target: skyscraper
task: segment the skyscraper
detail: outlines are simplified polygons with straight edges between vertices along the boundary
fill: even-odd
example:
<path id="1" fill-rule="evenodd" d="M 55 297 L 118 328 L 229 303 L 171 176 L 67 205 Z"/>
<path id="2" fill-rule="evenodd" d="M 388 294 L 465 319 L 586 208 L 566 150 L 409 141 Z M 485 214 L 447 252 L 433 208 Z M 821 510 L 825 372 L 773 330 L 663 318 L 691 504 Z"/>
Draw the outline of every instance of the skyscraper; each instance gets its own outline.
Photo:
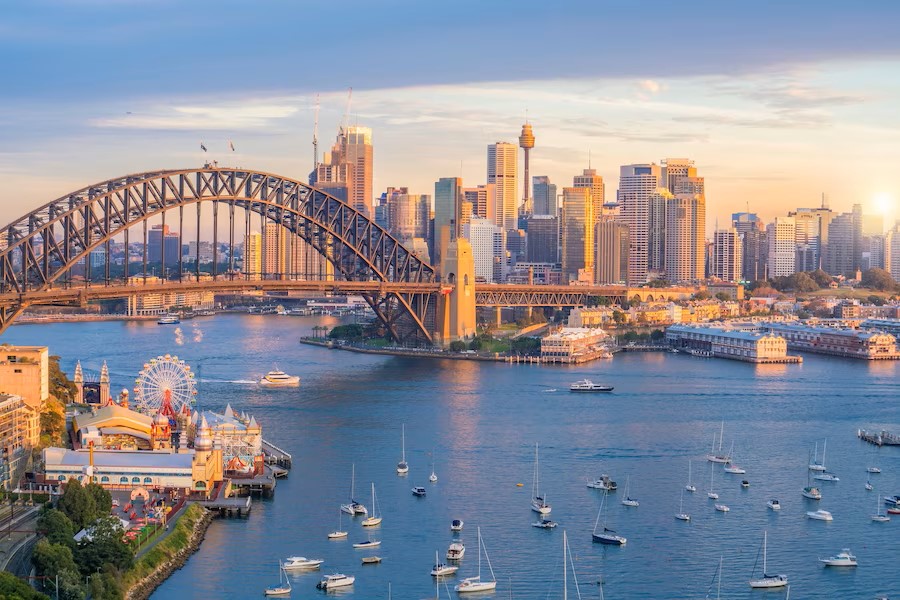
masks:
<path id="1" fill-rule="evenodd" d="M 692 160 L 685 158 L 668 158 L 661 161 L 662 166 L 661 173 L 661 187 L 668 189 L 671 194 L 686 193 L 705 193 L 702 191 L 698 192 L 679 189 L 679 182 L 685 178 L 696 177 L 696 169 Z"/>
<path id="2" fill-rule="evenodd" d="M 767 278 L 767 266 L 768 246 L 766 232 L 761 219 L 755 213 L 732 213 L 732 224 L 742 238 L 742 276 L 749 281 L 759 281 Z"/>
<path id="3" fill-rule="evenodd" d="M 373 207 L 373 158 L 372 131 L 369 127 L 350 126 L 346 130 L 342 127 L 330 152 L 326 153 L 322 163 L 317 165 L 310 182 L 318 188 L 346 201 L 350 205 L 369 217 L 374 216 Z"/>
<path id="4" fill-rule="evenodd" d="M 534 213 L 529 186 L 530 181 L 529 168 L 530 151 L 535 145 L 535 138 L 530 124 L 526 122 L 522 127 L 521 133 L 519 137 L 519 145 L 524 151 L 523 193 L 522 211 L 526 216 Z"/>
<path id="5" fill-rule="evenodd" d="M 559 262 L 559 217 L 542 214 L 534 214 L 528 220 L 526 257 L 528 262 L 553 263 Z"/>
<path id="6" fill-rule="evenodd" d="M 265 224 L 262 237 L 261 260 L 262 272 L 269 276 L 280 278 L 284 277 L 286 271 L 287 253 L 287 230 L 279 224 L 269 222 Z"/>
<path id="7" fill-rule="evenodd" d="M 742 242 L 741 237 L 737 230 L 733 228 L 717 230 L 714 235 L 714 247 L 711 276 L 730 282 L 737 282 L 742 280 Z"/>
<path id="8" fill-rule="evenodd" d="M 891 275 L 895 281 L 900 281 L 900 221 L 885 235 L 885 268 Z"/>
<path id="9" fill-rule="evenodd" d="M 563 191 L 563 201 L 561 217 L 562 257 L 562 268 L 563 274 L 572 280 L 579 279 L 579 271 L 593 272 L 594 250 L 594 227 L 593 204 L 591 194 L 591 188 L 585 187 L 580 188 L 566 187 Z"/>
<path id="10" fill-rule="evenodd" d="M 829 208 L 799 208 L 787 215 L 794 218 L 796 230 L 795 235 L 796 252 L 795 271 L 813 271 L 822 267 L 824 252 L 828 242 L 828 226 L 835 215 Z"/>
<path id="11" fill-rule="evenodd" d="M 593 206 L 594 221 L 597 222 L 603 214 L 605 201 L 605 186 L 602 176 L 597 175 L 596 170 L 588 168 L 583 170 L 582 175 L 576 175 L 573 179 L 573 186 L 577 188 L 582 187 L 587 187 L 591 189 L 592 204 Z"/>
<path id="12" fill-rule="evenodd" d="M 460 229 L 460 220 L 462 197 L 462 179 L 457 177 L 440 178 L 435 184 L 434 203 L 434 236 L 432 265 L 440 271 L 443 258 L 445 255 L 450 241 L 458 236 Z"/>
<path id="13" fill-rule="evenodd" d="M 557 186 L 551 183 L 548 176 L 533 176 L 534 214 L 539 215 L 545 215 L 558 216 Z"/>
<path id="14" fill-rule="evenodd" d="M 608 217 L 603 217 L 595 224 L 595 245 L 596 249 L 594 269 L 594 282 L 599 285 L 606 285 L 631 284 L 627 281 L 628 263 L 629 239 L 628 225 Z"/>
<path id="15" fill-rule="evenodd" d="M 181 244 L 178 232 L 172 232 L 168 225 L 154 225 L 148 232 L 148 246 L 147 251 L 148 261 L 152 263 L 162 263 L 164 257 L 165 263 L 164 267 L 177 267 L 181 253 Z"/>
<path id="16" fill-rule="evenodd" d="M 665 269 L 666 241 L 666 218 L 667 202 L 675 196 L 667 188 L 660 186 L 650 194 L 649 204 L 648 227 L 648 268 L 651 272 L 662 273 Z"/>
<path id="17" fill-rule="evenodd" d="M 629 229 L 630 245 L 628 263 L 628 281 L 635 286 L 644 283 L 648 280 L 648 249 L 650 222 L 650 197 L 660 184 L 661 170 L 657 164 L 634 164 L 621 167 L 617 200 L 620 206 L 621 220 L 627 224 Z"/>
<path id="18" fill-rule="evenodd" d="M 691 282 L 705 278 L 706 254 L 705 225 L 706 213 L 704 196 L 697 194 L 681 193 L 667 200 L 666 209 L 665 252 L 665 277 L 671 282 Z"/>
<path id="19" fill-rule="evenodd" d="M 828 244 L 825 255 L 825 269 L 829 274 L 837 276 L 839 275 L 852 276 L 861 265 L 862 235 L 862 229 L 863 223 L 861 205 L 854 204 L 851 213 L 844 213 L 833 218 L 828 228 Z"/>
<path id="20" fill-rule="evenodd" d="M 767 255 L 768 267 L 768 277 L 789 276 L 795 272 L 795 259 L 796 255 L 795 246 L 796 225 L 793 217 L 776 217 L 775 221 L 767 226 L 767 235 L 768 251 Z"/>
<path id="21" fill-rule="evenodd" d="M 243 258 L 243 272 L 247 279 L 259 279 L 262 272 L 262 235 L 258 232 L 251 232 L 244 235 Z"/>
<path id="22" fill-rule="evenodd" d="M 475 264 L 475 273 L 476 277 L 488 283 L 501 282 L 505 273 L 505 246 L 506 232 L 487 219 L 474 218 L 463 228 L 463 235 L 470 243 Z"/>
<path id="23" fill-rule="evenodd" d="M 516 180 L 517 176 L 517 145 L 505 142 L 498 142 L 488 146 L 487 171 L 487 184 L 495 184 L 495 224 L 505 231 L 517 228 L 517 217 L 518 219 Z"/>
<path id="24" fill-rule="evenodd" d="M 386 194 L 385 217 L 388 230 L 403 243 L 412 243 L 415 238 L 425 239 L 428 234 L 428 224 L 430 217 L 430 195 L 410 194 L 407 187 L 388 188 Z"/>

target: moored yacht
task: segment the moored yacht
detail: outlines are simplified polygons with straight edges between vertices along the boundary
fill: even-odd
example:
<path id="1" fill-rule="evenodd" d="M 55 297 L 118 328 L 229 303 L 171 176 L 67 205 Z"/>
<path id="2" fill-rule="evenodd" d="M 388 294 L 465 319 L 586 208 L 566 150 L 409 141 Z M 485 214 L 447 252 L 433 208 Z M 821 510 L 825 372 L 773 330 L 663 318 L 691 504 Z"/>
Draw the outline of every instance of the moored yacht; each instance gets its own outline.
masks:
<path id="1" fill-rule="evenodd" d="M 825 471 L 823 471 L 813 477 L 813 479 L 823 481 L 830 481 L 835 482 L 840 480 L 835 474 Z"/>
<path id="2" fill-rule="evenodd" d="M 326 590 L 352 585 L 355 581 L 355 577 L 337 573 L 332 575 L 328 575 L 317 584 L 317 589 Z"/>
<path id="3" fill-rule="evenodd" d="M 460 519 L 453 519 L 450 527 L 451 531 L 458 532 L 462 530 L 464 525 L 464 521 Z"/>
<path id="4" fill-rule="evenodd" d="M 270 371 L 259 380 L 259 385 L 266 387 L 298 387 L 300 382 L 300 377 L 286 374 L 286 373 L 276 368 Z"/>
<path id="5" fill-rule="evenodd" d="M 809 518 L 815 520 L 829 521 L 833 521 L 833 517 L 831 513 L 825 510 L 820 509 L 815 511 L 809 511 L 806 513 Z"/>
<path id="6" fill-rule="evenodd" d="M 856 556 L 852 554 L 849 548 L 844 548 L 841 552 L 834 556 L 818 560 L 826 566 L 845 567 L 854 567 L 858 566 L 857 560 Z"/>
<path id="7" fill-rule="evenodd" d="M 804 497 L 815 500 L 821 500 L 822 496 L 820 491 L 817 487 L 809 486 L 802 489 L 801 493 Z"/>
<path id="8" fill-rule="evenodd" d="M 448 550 L 445 557 L 449 560 L 459 560 L 463 559 L 465 554 L 466 548 L 464 544 L 460 541 L 454 541 L 449 545 Z"/>
<path id="9" fill-rule="evenodd" d="M 285 560 L 282 564 L 283 569 L 287 570 L 296 569 L 317 569 L 324 561 L 324 559 L 310 559 L 305 557 L 293 556 L 285 559 Z"/>
<path id="10" fill-rule="evenodd" d="M 617 483 L 611 479 L 609 475 L 603 474 L 599 479 L 587 482 L 587 487 L 611 492 L 617 490 Z"/>
<path id="11" fill-rule="evenodd" d="M 597 384 L 588 379 L 583 379 L 570 385 L 570 392 L 610 392 L 615 388 L 612 386 Z"/>
<path id="12" fill-rule="evenodd" d="M 162 316 L 158 319 L 157 324 L 165 325 L 166 324 L 179 324 L 180 322 L 179 316 L 176 314 L 167 314 Z"/>
<path id="13" fill-rule="evenodd" d="M 767 502 L 767 504 L 768 508 L 772 510 L 777 511 L 781 510 L 781 506 L 778 500 L 776 499 L 772 499 Z"/>

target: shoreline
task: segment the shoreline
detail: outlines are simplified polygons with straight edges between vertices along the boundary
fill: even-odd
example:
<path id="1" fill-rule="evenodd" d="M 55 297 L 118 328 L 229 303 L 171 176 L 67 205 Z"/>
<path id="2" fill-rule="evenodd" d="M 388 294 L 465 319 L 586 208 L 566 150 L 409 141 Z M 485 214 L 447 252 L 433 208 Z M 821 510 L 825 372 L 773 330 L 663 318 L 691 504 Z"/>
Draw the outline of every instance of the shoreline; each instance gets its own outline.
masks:
<path id="1" fill-rule="evenodd" d="M 419 357 L 454 360 L 473 360 L 493 362 L 505 362 L 507 357 L 495 356 L 487 356 L 475 354 L 465 354 L 426 350 L 382 348 L 367 348 L 324 341 L 318 341 L 306 338 L 300 338 L 300 343 L 324 348 L 332 350 L 341 350 L 359 353 L 412 357 Z"/>

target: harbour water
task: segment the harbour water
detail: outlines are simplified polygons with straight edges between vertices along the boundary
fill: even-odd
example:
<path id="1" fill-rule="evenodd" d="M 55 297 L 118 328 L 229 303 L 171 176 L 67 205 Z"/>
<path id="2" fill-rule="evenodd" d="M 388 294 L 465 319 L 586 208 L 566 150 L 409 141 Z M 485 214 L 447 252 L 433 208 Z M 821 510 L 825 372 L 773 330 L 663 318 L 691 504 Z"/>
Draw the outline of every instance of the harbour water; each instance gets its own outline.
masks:
<path id="1" fill-rule="evenodd" d="M 782 598 L 786 592 L 752 592 L 748 585 L 764 532 L 768 530 L 768 572 L 788 574 L 792 598 L 868 598 L 900 595 L 896 548 L 900 517 L 889 523 L 872 523 L 877 496 L 900 494 L 900 448 L 875 448 L 856 439 L 857 428 L 900 429 L 897 363 L 870 363 L 807 355 L 802 365 L 759 365 L 659 353 L 620 354 L 613 360 L 571 367 L 433 360 L 357 354 L 300 345 L 297 339 L 330 318 L 227 315 L 182 322 L 179 337 L 173 326 L 128 322 L 28 325 L 9 328 L 0 341 L 13 344 L 47 344 L 71 374 L 76 358 L 88 369 L 99 370 L 102 359 L 109 362 L 113 389 L 130 388 L 143 363 L 158 354 L 173 353 L 186 360 L 200 378 L 198 404 L 219 411 L 228 403 L 257 417 L 267 438 L 294 455 L 294 468 L 270 500 L 256 501 L 250 518 L 214 521 L 200 550 L 152 595 L 154 599 L 261 597 L 264 588 L 278 581 L 276 562 L 291 554 L 326 559 L 321 571 L 292 576 L 294 599 L 321 597 L 314 587 L 321 574 L 339 571 L 357 576 L 355 585 L 339 595 L 367 598 L 400 598 L 434 597 L 434 583 L 429 573 L 437 549 L 442 559 L 451 540 L 450 520 L 463 518 L 467 553 L 449 587 L 477 570 L 476 526 L 480 526 L 498 584 L 494 598 L 562 598 L 562 529 L 567 530 L 582 598 L 599 598 L 597 580 L 603 577 L 605 599 L 705 598 L 723 556 L 722 598 Z M 343 516 L 349 539 L 329 542 L 325 535 L 338 527 L 339 504 L 348 500 L 352 464 L 356 466 L 356 498 L 370 507 L 373 480 L 384 522 L 370 532 Z M 602 493 L 584 484 L 604 473 L 610 473 L 621 487 L 610 498 L 607 524 L 629 540 L 622 548 L 590 543 Z M 713 486 L 731 512 L 717 513 L 707 496 L 711 470 L 705 456 L 724 418 L 726 451 L 734 441 L 735 461 L 747 470 L 746 475 L 727 475 L 715 464 Z M 549 531 L 531 527 L 530 493 L 534 442 L 540 442 L 541 485 L 560 527 Z M 801 498 L 812 448 L 827 439 L 827 467 L 841 478 L 838 483 L 817 482 L 824 496 L 820 503 Z M 264 390 L 252 383 L 274 365 L 302 378 L 300 389 Z M 825 569 L 817 561 L 846 547 L 859 557 L 858 569 Z M 613 394 L 569 394 L 568 384 L 584 377 L 616 386 Z M 674 519 L 691 460 L 697 493 L 685 495 L 684 510 L 693 516 L 689 524 Z M 409 476 L 396 476 L 404 422 Z M 805 512 L 821 507 L 835 514 L 832 523 L 807 520 Z M 350 545 L 370 536 L 383 542 L 378 550 L 354 550 Z M 639 508 L 621 506 L 626 475 Z M 864 490 L 869 465 L 878 465 L 884 472 L 870 477 L 876 491 Z M 380 565 L 360 565 L 361 557 L 376 554 L 384 558 Z M 776 514 L 765 507 L 767 499 L 778 498 L 784 508 Z M 418 484 L 427 487 L 426 498 L 415 498 L 409 490 Z M 433 458 L 439 482 L 428 483 Z"/>

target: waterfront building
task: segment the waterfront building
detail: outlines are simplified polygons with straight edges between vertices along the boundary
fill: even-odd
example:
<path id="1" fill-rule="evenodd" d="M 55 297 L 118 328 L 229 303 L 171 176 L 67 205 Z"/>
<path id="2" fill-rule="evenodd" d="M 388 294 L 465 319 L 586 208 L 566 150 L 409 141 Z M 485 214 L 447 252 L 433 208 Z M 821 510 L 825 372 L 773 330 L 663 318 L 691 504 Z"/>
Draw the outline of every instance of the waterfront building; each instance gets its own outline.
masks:
<path id="1" fill-rule="evenodd" d="M 131 410 L 125 406 L 109 402 L 91 412 L 79 414 L 72 418 L 72 426 L 75 436 L 76 448 L 92 446 L 98 450 L 158 450 L 170 448 L 170 444 L 158 444 L 154 435 L 155 425 L 154 416 L 148 415 Z"/>
<path id="2" fill-rule="evenodd" d="M 896 318 L 868 318 L 860 324 L 860 329 L 879 331 L 893 335 L 896 339 L 900 338 L 900 319 Z"/>
<path id="3" fill-rule="evenodd" d="M 541 215 L 558 216 L 557 186 L 551 183 L 548 176 L 533 176 L 534 215 Z"/>
<path id="4" fill-rule="evenodd" d="M 650 199 L 655 190 L 660 187 L 661 170 L 658 164 L 633 164 L 620 167 L 620 177 L 617 201 L 620 206 L 621 218 L 629 227 L 630 245 L 628 264 L 628 281 L 633 285 L 640 285 L 648 280 L 649 233 L 650 225 Z"/>
<path id="5" fill-rule="evenodd" d="M 535 214 L 527 219 L 527 238 L 526 257 L 528 262 L 539 263 L 559 263 L 559 218 L 548 214 Z"/>
<path id="6" fill-rule="evenodd" d="M 495 224 L 505 232 L 517 228 L 518 218 L 518 208 L 516 182 L 517 178 L 517 145 L 502 141 L 488 146 L 487 159 L 487 184 L 495 184 Z"/>
<path id="7" fill-rule="evenodd" d="M 893 335 L 876 331 L 811 326 L 794 323 L 767 323 L 762 326 L 768 331 L 784 337 L 791 349 L 816 353 L 868 360 L 899 360 L 900 356 L 896 346 L 896 340 Z"/>
<path id="8" fill-rule="evenodd" d="M 793 217 L 778 217 L 767 226 L 767 236 L 768 250 L 767 254 L 768 264 L 767 270 L 769 277 L 788 276 L 795 272 L 796 245 L 795 240 L 796 227 Z"/>
<path id="9" fill-rule="evenodd" d="M 863 217 L 861 205 L 855 203 L 851 212 L 835 216 L 828 227 L 828 244 L 825 255 L 824 269 L 831 275 L 852 277 L 861 264 L 861 254 Z"/>
<path id="10" fill-rule="evenodd" d="M 665 271 L 667 279 L 671 282 L 689 282 L 705 278 L 705 232 L 706 210 L 705 198 L 701 194 L 679 193 L 673 198 L 668 199 L 666 206 Z"/>
<path id="11" fill-rule="evenodd" d="M 180 235 L 176 232 L 170 231 L 169 225 L 153 225 L 147 232 L 147 258 L 149 263 L 163 263 L 163 257 L 165 261 L 164 267 L 177 267 L 182 253 L 181 246 Z"/>
<path id="12" fill-rule="evenodd" d="M 462 218 L 460 218 L 463 186 L 462 179 L 458 177 L 445 177 L 438 180 L 434 186 L 434 224 L 433 253 L 431 263 L 440 273 L 443 258 L 446 254 L 450 241 L 457 238 L 460 230 Z M 468 211 L 470 219 L 472 207 L 470 202 Z"/>
<path id="13" fill-rule="evenodd" d="M 566 187 L 563 191 L 563 202 L 561 215 L 562 271 L 571 279 L 578 279 L 580 270 L 592 273 L 594 260 L 594 226 L 593 203 L 591 195 L 591 188 L 585 187 L 580 188 Z"/>
<path id="14" fill-rule="evenodd" d="M 496 184 L 487 184 L 485 185 L 479 185 L 473 188 L 462 188 L 462 194 L 463 202 L 471 204 L 472 207 L 470 216 L 489 220 L 494 222 L 496 218 Z"/>
<path id="15" fill-rule="evenodd" d="M 0 487 L 4 490 L 13 490 L 22 477 L 30 459 L 32 449 L 39 445 L 40 437 L 40 410 L 27 402 L 21 395 L 0 394 L 0 454 Z"/>
<path id="16" fill-rule="evenodd" d="M 592 209 L 595 224 L 599 220 L 604 213 L 605 199 L 605 185 L 602 176 L 597 175 L 596 169 L 587 168 L 583 170 L 583 174 L 574 176 L 573 181 L 573 187 L 578 188 L 585 187 L 591 189 L 591 197 Z"/>
<path id="17" fill-rule="evenodd" d="M 666 330 L 666 340 L 674 348 L 689 352 L 693 351 L 708 352 L 710 356 L 756 363 L 779 363 L 802 362 L 802 357 L 787 355 L 788 346 L 786 340 L 778 335 L 733 329 L 725 327 L 713 327 L 678 325 L 673 325 Z"/>
<path id="18" fill-rule="evenodd" d="M 567 327 L 572 328 L 585 328 L 602 327 L 613 324 L 615 320 L 613 316 L 616 312 L 622 312 L 621 309 L 610 306 L 597 306 L 595 307 L 576 307 L 571 310 L 567 319 Z"/>
<path id="19" fill-rule="evenodd" d="M 743 254 L 742 241 L 740 235 L 735 228 L 716 230 L 714 237 L 713 263 L 710 275 L 728 282 L 739 282 L 742 278 L 742 262 Z"/>
<path id="20" fill-rule="evenodd" d="M 559 331 L 546 336 L 541 341 L 541 362 L 562 363 L 580 363 L 595 359 L 608 354 L 605 344 L 609 341 L 609 336 L 601 328 L 563 328 Z"/>
<path id="21" fill-rule="evenodd" d="M 464 228 L 463 235 L 470 243 L 475 265 L 475 275 L 477 279 L 490 283 L 498 283 L 503 281 L 506 263 L 505 258 L 505 231 L 488 220 L 480 218 L 473 218 Z"/>
<path id="22" fill-rule="evenodd" d="M 222 414 L 211 411 L 204 411 L 191 419 L 196 423 L 200 423 L 195 432 L 194 445 L 204 434 L 204 422 L 208 428 L 206 434 L 210 437 L 213 447 L 221 449 L 225 474 L 231 477 L 245 477 L 263 474 L 264 462 L 262 447 L 262 430 L 255 418 L 244 414 L 238 416 L 228 404 Z"/>
<path id="23" fill-rule="evenodd" d="M 613 284 L 611 285 L 630 284 L 627 280 L 628 270 L 628 253 L 630 242 L 628 226 L 622 222 L 605 216 L 595 224 L 595 247 L 596 251 L 594 263 L 594 283 L 600 285 Z"/>
<path id="24" fill-rule="evenodd" d="M 195 291 L 177 291 L 135 294 L 128 297 L 127 312 L 129 316 L 154 316 L 181 309 L 200 310 L 208 310 L 214 308 L 215 302 L 215 293 L 208 290 L 197 290 Z M 137 286 L 160 284 L 164 281 L 157 277 L 131 276 L 128 281 L 129 285 Z M 212 276 L 207 274 L 201 274 L 200 281 L 212 281 Z"/>

